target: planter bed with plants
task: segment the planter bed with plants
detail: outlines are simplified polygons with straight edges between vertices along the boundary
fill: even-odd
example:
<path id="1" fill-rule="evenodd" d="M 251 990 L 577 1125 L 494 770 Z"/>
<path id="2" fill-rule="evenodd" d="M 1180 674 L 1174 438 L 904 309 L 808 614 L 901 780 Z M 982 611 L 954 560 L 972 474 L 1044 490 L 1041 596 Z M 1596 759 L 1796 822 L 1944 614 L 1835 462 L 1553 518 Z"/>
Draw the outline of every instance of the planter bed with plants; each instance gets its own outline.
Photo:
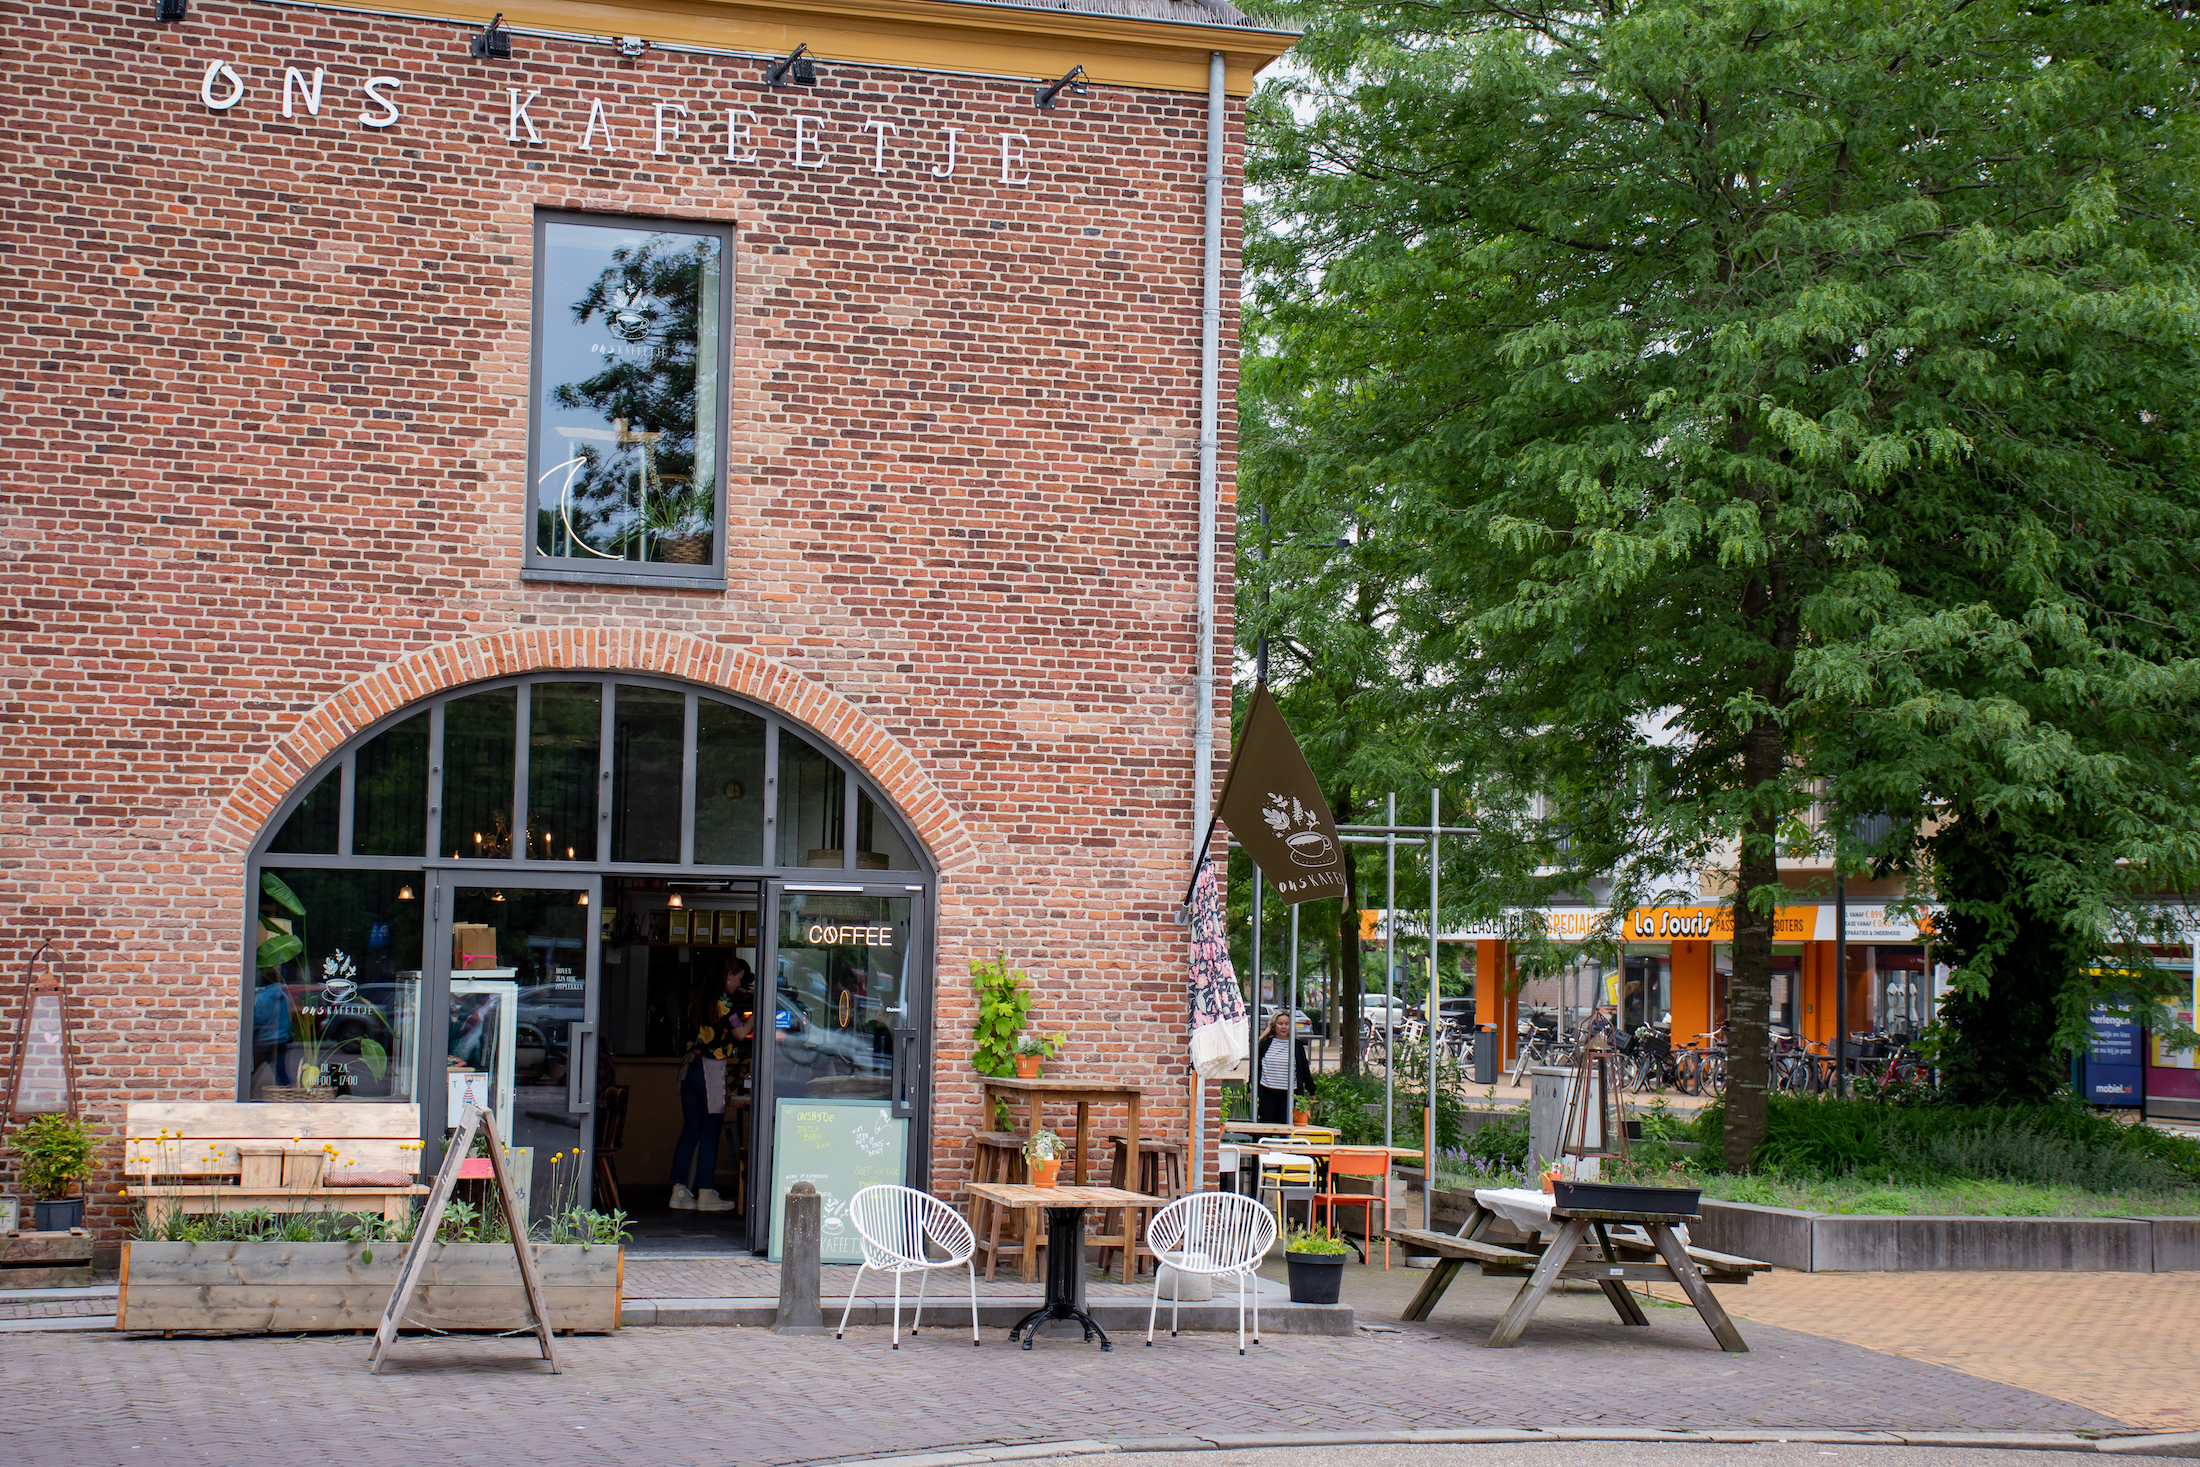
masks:
<path id="1" fill-rule="evenodd" d="M 1767 1137 L 1746 1173 L 1728 1172 L 1717 1165 L 1721 1104 L 1691 1118 L 1653 1115 L 1649 1140 L 1621 1171 L 1645 1179 L 1683 1180 L 1702 1187 L 1704 1220 L 1694 1231 L 1706 1246 L 1808 1271 L 2170 1271 L 2200 1267 L 2200 1146 L 2188 1139 L 2121 1121 L 2069 1100 L 2025 1107 L 1966 1107 L 1915 1089 L 1912 1093 L 1835 1099 L 1770 1096 Z M 1694 1155 L 1679 1155 L 1666 1142 L 1699 1142 Z"/>
<path id="2" fill-rule="evenodd" d="M 390 1296 L 410 1240 L 410 1224 L 389 1225 L 377 1215 L 236 1213 L 204 1218 L 171 1217 L 123 1245 L 116 1328 L 123 1331 L 307 1332 L 374 1329 Z M 423 1270 L 405 1325 L 447 1331 L 499 1331 L 523 1327 L 528 1313 L 511 1243 L 476 1224 L 470 1210 L 454 1203 Z M 548 1240 L 531 1243 L 552 1327 L 566 1332 L 609 1332 L 618 1328 L 623 1287 L 624 1217 L 581 1212 L 551 1220 Z"/>

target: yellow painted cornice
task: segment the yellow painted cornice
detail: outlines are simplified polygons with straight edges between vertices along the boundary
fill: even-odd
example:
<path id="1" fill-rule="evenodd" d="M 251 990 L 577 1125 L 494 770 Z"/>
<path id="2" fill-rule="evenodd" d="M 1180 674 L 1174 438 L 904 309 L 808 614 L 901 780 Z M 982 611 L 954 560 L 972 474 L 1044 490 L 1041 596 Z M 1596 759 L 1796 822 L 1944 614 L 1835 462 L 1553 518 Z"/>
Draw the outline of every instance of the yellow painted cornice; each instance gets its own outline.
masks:
<path id="1" fill-rule="evenodd" d="M 528 32 L 592 36 L 638 36 L 652 43 L 779 56 L 804 43 L 822 67 L 835 63 L 1039 80 L 1056 78 L 1080 63 L 1097 86 L 1205 93 L 1210 52 L 1223 52 L 1226 90 L 1231 96 L 1248 96 L 1261 69 L 1286 52 L 1297 38 L 1291 33 L 951 0 L 617 0 L 502 0 L 505 24 L 523 39 Z M 415 17 L 453 18 L 450 0 L 354 0 L 345 7 Z"/>

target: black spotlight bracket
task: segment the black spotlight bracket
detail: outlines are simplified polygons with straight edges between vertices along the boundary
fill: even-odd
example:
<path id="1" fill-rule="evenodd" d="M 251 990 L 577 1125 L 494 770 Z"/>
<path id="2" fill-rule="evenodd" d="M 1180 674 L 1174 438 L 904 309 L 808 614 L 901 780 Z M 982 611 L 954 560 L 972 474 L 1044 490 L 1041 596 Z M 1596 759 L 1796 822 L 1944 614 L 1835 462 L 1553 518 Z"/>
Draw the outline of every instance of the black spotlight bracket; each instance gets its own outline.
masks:
<path id="1" fill-rule="evenodd" d="M 809 86 L 818 84 L 814 60 L 807 55 L 807 43 L 801 43 L 785 58 L 775 61 L 768 67 L 765 78 L 767 86 L 776 87 L 791 79 L 795 84 Z"/>
<path id="2" fill-rule="evenodd" d="M 1083 79 L 1086 70 L 1080 63 L 1060 79 L 1036 89 L 1034 96 L 1034 105 L 1041 110 L 1054 110 L 1058 96 L 1066 90 L 1073 97 L 1086 97 L 1090 90 Z"/>
<path id="3" fill-rule="evenodd" d="M 156 0 L 155 9 L 155 18 L 157 23 L 166 24 L 181 23 L 187 18 L 188 0 Z"/>
<path id="4" fill-rule="evenodd" d="M 477 36 L 471 39 L 470 56 L 482 59 L 512 59 L 511 35 L 502 26 L 503 15 L 500 11 Z"/>

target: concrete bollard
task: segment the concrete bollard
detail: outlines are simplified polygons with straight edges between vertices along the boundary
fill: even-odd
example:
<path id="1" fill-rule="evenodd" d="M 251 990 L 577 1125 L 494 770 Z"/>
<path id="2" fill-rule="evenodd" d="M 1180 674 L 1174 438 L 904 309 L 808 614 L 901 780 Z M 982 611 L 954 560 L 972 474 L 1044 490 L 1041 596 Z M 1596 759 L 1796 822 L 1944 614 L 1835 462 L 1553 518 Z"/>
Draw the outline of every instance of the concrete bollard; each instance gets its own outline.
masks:
<path id="1" fill-rule="evenodd" d="M 785 1335 L 815 1335 L 829 1332 L 820 1307 L 822 1199 L 810 1182 L 798 1181 L 791 1186 L 784 1202 L 780 1293 L 773 1331 Z"/>

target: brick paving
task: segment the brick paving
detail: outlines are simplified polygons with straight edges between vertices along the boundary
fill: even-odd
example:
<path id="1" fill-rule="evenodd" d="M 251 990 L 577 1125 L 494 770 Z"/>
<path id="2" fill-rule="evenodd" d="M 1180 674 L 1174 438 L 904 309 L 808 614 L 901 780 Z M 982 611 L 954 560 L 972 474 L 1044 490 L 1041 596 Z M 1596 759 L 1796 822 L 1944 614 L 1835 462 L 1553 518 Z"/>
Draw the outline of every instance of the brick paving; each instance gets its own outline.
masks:
<path id="1" fill-rule="evenodd" d="M 1718 1290 L 1725 1307 L 1734 1315 L 1943 1366 L 1977 1377 L 2055 1396 L 2158 1432 L 2200 1429 L 2200 1274 L 2034 1273 L 1803 1274 L 1782 1271 L 1758 1278 L 1743 1288 Z"/>
<path id="2" fill-rule="evenodd" d="M 628 1298 L 712 1298 L 777 1299 L 779 1292 L 779 1264 L 746 1255 L 638 1258 L 630 1253 L 625 1266 L 624 1295 Z M 990 1283 L 980 1275 L 977 1287 L 982 1297 L 1036 1297 L 1043 1293 L 1043 1280 L 1024 1282 L 1005 1266 Z M 1121 1284 L 1119 1267 L 1103 1280 L 1096 1269 L 1088 1269 L 1088 1297 L 1145 1296 L 1152 1289 L 1149 1277 L 1128 1286 Z M 845 1298 L 855 1283 L 855 1265 L 828 1265 L 821 1268 L 821 1298 Z M 964 1277 L 940 1272 L 931 1279 L 930 1297 L 965 1292 Z M 865 1276 L 864 1293 L 893 1292 L 892 1278 L 873 1271 Z M 917 1282 L 911 1278 L 904 1286 L 913 1297 Z"/>
<path id="3" fill-rule="evenodd" d="M 1197 1434 L 1504 1426 L 1824 1427 L 1911 1430 L 2122 1430 L 2123 1423 L 2097 1410 L 1935 1365 L 1753 1321 L 1749 1356 L 1721 1355 L 1690 1313 L 1653 1308 L 1650 1329 L 1620 1331 L 1598 1295 L 1553 1298 L 1520 1348 L 1492 1352 L 1479 1344 L 1509 1288 L 1463 1279 L 1431 1323 L 1335 1338 L 1274 1336 L 1241 1360 L 1229 1335 L 1186 1335 L 1146 1351 L 1133 1332 L 1108 1355 L 1068 1334 L 1045 1337 L 1032 1353 L 1011 1349 L 995 1328 L 977 1351 L 952 1330 L 930 1331 L 893 1353 L 883 1329 L 852 1330 L 847 1341 L 727 1328 L 661 1328 L 561 1341 L 568 1374 L 548 1377 L 523 1339 L 407 1337 L 385 1377 L 368 1376 L 363 1337 L 196 1339 L 83 1334 L 0 1337 L 0 1377 L 39 1409 L 0 1415 L 0 1461 L 47 1457 L 76 1464 L 229 1462 L 265 1452 L 272 1428 L 356 1463 L 416 1463 L 429 1440 L 438 1456 L 505 1455 L 523 1439 L 531 1460 L 792 1463 L 973 1444 Z"/>

